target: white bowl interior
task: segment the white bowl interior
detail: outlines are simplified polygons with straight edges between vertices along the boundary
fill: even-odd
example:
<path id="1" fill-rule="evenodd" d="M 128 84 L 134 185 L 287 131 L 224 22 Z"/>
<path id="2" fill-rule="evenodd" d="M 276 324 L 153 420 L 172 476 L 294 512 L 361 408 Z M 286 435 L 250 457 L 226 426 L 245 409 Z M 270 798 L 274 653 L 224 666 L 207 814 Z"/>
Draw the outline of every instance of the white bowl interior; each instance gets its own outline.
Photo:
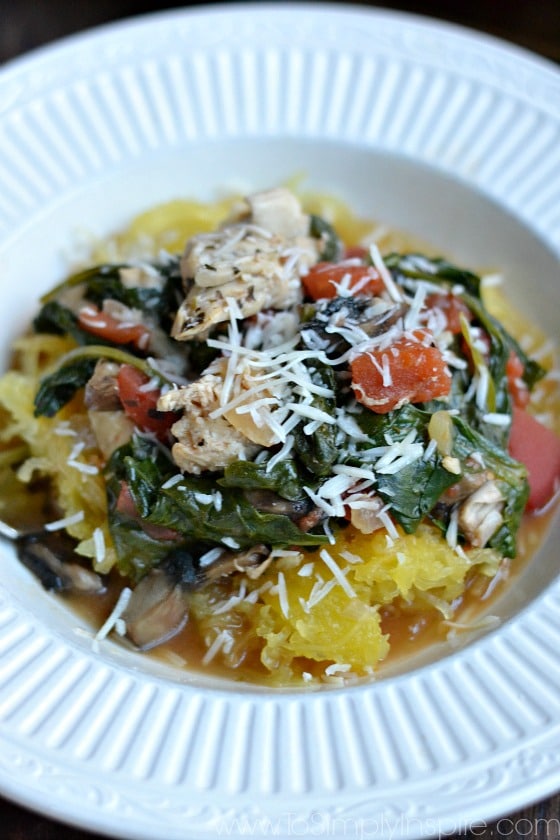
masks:
<path id="1" fill-rule="evenodd" d="M 496 270 L 504 274 L 510 297 L 552 337 L 556 335 L 559 319 L 558 256 L 531 230 L 481 192 L 430 167 L 406 158 L 351 145 L 288 139 L 244 140 L 193 144 L 188 150 L 142 160 L 64 195 L 31 219 L 0 247 L 3 282 L 0 322 L 3 337 L 0 362 L 3 368 L 8 362 L 10 341 L 24 329 L 36 309 L 39 295 L 65 275 L 76 237 L 86 233 L 101 237 L 125 225 L 132 215 L 160 201 L 184 197 L 211 199 L 225 191 L 247 191 L 267 187 L 301 173 L 304 188 L 328 192 L 347 200 L 357 213 L 409 231 L 459 263 L 477 270 Z M 77 619 L 60 601 L 53 601 L 18 564 L 9 546 L 1 545 L 1 556 L 11 567 L 3 582 L 15 601 L 41 619 L 52 630 L 79 645 L 90 646 L 90 641 L 76 633 Z M 492 605 L 492 612 L 505 620 L 537 598 L 556 575 L 555 547 L 560 531 L 558 520 L 537 554 L 502 598 Z M 134 668 L 143 667 L 169 677 L 209 684 L 203 678 L 177 674 L 152 661 L 139 665 L 140 657 L 111 645 L 104 645 L 102 654 Z M 414 660 L 414 668 L 450 652 L 448 648 L 429 651 Z M 396 673 L 409 667 L 405 662 L 390 671 Z"/>

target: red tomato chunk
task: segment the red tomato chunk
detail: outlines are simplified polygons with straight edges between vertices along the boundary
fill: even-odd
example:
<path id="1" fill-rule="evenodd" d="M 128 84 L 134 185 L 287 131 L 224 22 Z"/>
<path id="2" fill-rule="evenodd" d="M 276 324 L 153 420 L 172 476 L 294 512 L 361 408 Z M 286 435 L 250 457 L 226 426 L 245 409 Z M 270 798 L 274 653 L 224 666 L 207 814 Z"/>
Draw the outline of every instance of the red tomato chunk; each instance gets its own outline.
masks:
<path id="1" fill-rule="evenodd" d="M 447 323 L 447 328 L 451 333 L 456 334 L 461 333 L 461 323 L 460 316 L 463 315 L 468 321 L 472 321 L 472 313 L 464 301 L 460 298 L 450 293 L 434 293 L 427 296 L 426 301 L 426 309 L 439 308 L 445 316 Z"/>
<path id="2" fill-rule="evenodd" d="M 139 429 L 155 434 L 161 440 L 165 440 L 171 427 L 178 417 L 174 412 L 162 412 L 157 410 L 157 403 L 160 393 L 159 388 L 141 390 L 149 381 L 148 377 L 139 370 L 131 365 L 122 365 L 117 376 L 119 396 L 126 414 Z"/>
<path id="3" fill-rule="evenodd" d="M 86 331 L 93 335 L 97 336 L 115 344 L 122 345 L 131 344 L 143 351 L 147 348 L 150 338 L 150 330 L 145 325 L 129 323 L 121 321 L 109 314 L 101 311 L 94 304 L 89 304 L 81 309 L 78 315 L 79 325 Z"/>
<path id="4" fill-rule="evenodd" d="M 340 289 L 346 289 L 350 294 L 377 295 L 383 291 L 384 285 L 380 275 L 374 267 L 344 262 L 339 263 L 319 262 L 310 268 L 308 274 L 302 277 L 302 283 L 308 297 L 314 300 L 334 298 L 340 294 Z"/>
<path id="5" fill-rule="evenodd" d="M 145 522 L 141 519 L 129 488 L 125 481 L 121 481 L 121 489 L 116 504 L 116 510 L 120 513 L 126 516 L 137 520 L 144 531 L 154 539 L 163 540 L 174 540 L 180 538 L 178 532 L 172 529 Z"/>
<path id="6" fill-rule="evenodd" d="M 434 346 L 427 343 L 427 333 L 418 330 L 412 335 L 403 336 L 385 350 L 374 350 L 362 353 L 351 362 L 352 386 L 357 400 L 375 412 L 381 414 L 387 413 L 407 403 L 423 402 L 448 395 L 451 387 L 451 375 L 440 350 Z"/>
<path id="7" fill-rule="evenodd" d="M 512 351 L 509 357 L 506 368 L 506 373 L 508 384 L 508 388 L 515 406 L 522 408 L 526 407 L 530 400 L 530 393 L 528 387 L 522 378 L 524 370 L 523 364 L 517 355 Z"/>
<path id="8" fill-rule="evenodd" d="M 542 508 L 549 502 L 560 487 L 560 438 L 551 430 L 541 424 L 537 419 L 521 408 L 515 407 L 513 411 L 513 418 L 509 443 L 509 450 L 512 457 L 521 462 L 527 467 L 530 493 L 527 505 L 528 510 L 538 510 Z"/>

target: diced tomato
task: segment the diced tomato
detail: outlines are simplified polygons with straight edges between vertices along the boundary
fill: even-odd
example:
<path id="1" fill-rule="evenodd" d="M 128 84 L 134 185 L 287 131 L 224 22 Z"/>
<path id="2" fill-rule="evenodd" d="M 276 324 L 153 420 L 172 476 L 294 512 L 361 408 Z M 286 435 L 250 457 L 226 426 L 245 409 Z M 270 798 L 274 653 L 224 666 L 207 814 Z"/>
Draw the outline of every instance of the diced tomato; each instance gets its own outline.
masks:
<path id="1" fill-rule="evenodd" d="M 523 364 L 517 355 L 512 351 L 510 354 L 506 367 L 506 373 L 509 391 L 514 404 L 520 408 L 524 408 L 528 405 L 530 398 L 530 393 L 527 384 L 523 381 L 522 377 L 524 370 Z"/>
<path id="2" fill-rule="evenodd" d="M 121 489 L 116 504 L 116 510 L 122 514 L 136 520 L 145 532 L 154 539 L 165 540 L 174 540 L 179 538 L 180 534 L 175 530 L 145 522 L 140 518 L 133 497 L 127 484 L 125 481 L 121 481 Z"/>
<path id="3" fill-rule="evenodd" d="M 447 329 L 453 334 L 457 334 L 461 333 L 461 326 L 460 315 L 462 314 L 470 322 L 472 318 L 472 314 L 466 303 L 459 297 L 450 293 L 434 293 L 426 296 L 426 307 L 429 309 L 438 308 L 442 311 L 446 318 L 447 324 Z"/>
<path id="4" fill-rule="evenodd" d="M 353 262 L 336 263 L 320 262 L 311 267 L 307 275 L 302 277 L 302 281 L 306 294 L 314 300 L 334 298 L 340 294 L 339 287 L 345 289 L 351 294 L 376 295 L 383 291 L 384 284 L 378 272 L 373 266 L 358 265 Z"/>
<path id="5" fill-rule="evenodd" d="M 157 402 L 161 392 L 157 388 L 141 390 L 149 381 L 148 377 L 141 371 L 131 365 L 122 365 L 117 376 L 117 384 L 120 399 L 126 414 L 139 429 L 155 434 L 160 440 L 165 441 L 172 425 L 177 419 L 177 414 L 173 412 L 162 412 L 157 410 Z"/>
<path id="6" fill-rule="evenodd" d="M 413 403 L 422 402 L 448 395 L 451 385 L 451 374 L 439 349 L 429 343 L 429 334 L 417 329 L 412 336 L 403 336 L 386 349 L 382 350 L 376 349 L 359 354 L 351 363 L 352 386 L 357 400 L 376 413 L 384 414 L 409 402 Z"/>
<path id="7" fill-rule="evenodd" d="M 542 508 L 549 502 L 560 487 L 560 438 L 551 430 L 544 426 L 534 417 L 520 407 L 514 407 L 512 424 L 509 443 L 509 451 L 512 457 L 521 462 L 527 467 L 530 493 L 527 505 L 528 510 L 538 510 Z"/>
<path id="8" fill-rule="evenodd" d="M 150 329 L 143 324 L 133 324 L 125 321 L 121 321 L 107 313 L 100 311 L 93 303 L 81 308 L 78 315 L 78 323 L 85 331 L 118 345 L 125 345 L 130 344 L 141 350 L 146 350 L 150 337 Z"/>

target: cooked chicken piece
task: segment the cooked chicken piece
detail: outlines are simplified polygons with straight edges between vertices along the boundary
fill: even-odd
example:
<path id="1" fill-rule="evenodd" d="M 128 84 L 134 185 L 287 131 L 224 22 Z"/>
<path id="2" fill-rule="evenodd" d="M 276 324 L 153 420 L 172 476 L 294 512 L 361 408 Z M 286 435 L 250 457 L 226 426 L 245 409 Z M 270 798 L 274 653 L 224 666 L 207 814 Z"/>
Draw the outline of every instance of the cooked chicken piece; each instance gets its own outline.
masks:
<path id="1" fill-rule="evenodd" d="M 482 485 L 463 502 L 459 508 L 458 523 L 468 541 L 475 547 L 483 547 L 502 524 L 503 520 L 502 511 L 504 500 L 496 481 L 490 480 Z"/>
<path id="2" fill-rule="evenodd" d="M 279 408 L 282 398 L 281 387 L 277 383 L 274 395 L 269 388 L 264 388 L 258 377 L 263 371 L 254 372 L 247 364 L 240 364 L 236 370 L 233 380 L 229 401 L 235 401 L 234 406 L 224 411 L 224 417 L 235 429 L 244 435 L 252 442 L 268 448 L 281 441 L 274 427 L 271 415 Z M 209 370 L 216 372 L 225 380 L 227 372 L 227 365 L 226 360 L 220 359 L 215 361 Z"/>
<path id="3" fill-rule="evenodd" d="M 228 300 L 233 301 L 237 306 L 243 318 L 249 317 L 264 309 L 273 308 L 288 308 L 298 302 L 300 292 L 298 279 L 296 287 L 293 283 L 293 278 L 287 280 L 278 275 L 267 278 L 255 276 L 250 283 L 247 279 L 232 281 L 218 287 L 202 289 L 194 285 L 177 312 L 171 335 L 177 340 L 186 340 L 205 332 L 215 325 L 230 319 L 230 307 Z"/>
<path id="4" fill-rule="evenodd" d="M 85 403 L 88 409 L 94 410 L 99 412 L 106 411 L 115 411 L 123 408 L 119 397 L 117 381 L 117 375 L 120 368 L 119 364 L 104 359 L 100 359 L 96 364 L 93 374 L 89 381 L 87 382 L 85 390 Z"/>
<path id="5" fill-rule="evenodd" d="M 301 296 L 300 278 L 318 258 L 318 240 L 306 235 L 310 218 L 303 213 L 298 201 L 286 190 L 272 190 L 250 197 L 247 201 L 248 215 L 241 221 L 229 224 L 217 232 L 196 235 L 188 241 L 181 263 L 181 272 L 187 296 L 178 311 L 172 331 L 173 337 L 180 340 L 189 339 L 230 318 L 228 299 L 234 300 L 243 317 L 249 317 L 264 309 L 286 309 L 297 303 Z"/>
<path id="6" fill-rule="evenodd" d="M 285 188 L 280 187 L 254 194 L 246 199 L 250 211 L 251 219 L 254 224 L 271 232 L 289 239 L 306 236 L 309 229 L 309 216 L 303 213 L 300 203 L 294 194 Z"/>
<path id="7" fill-rule="evenodd" d="M 237 430 L 222 416 L 211 418 L 210 414 L 219 407 L 219 400 L 223 382 L 222 376 L 211 373 L 205 373 L 195 382 L 187 386 L 170 391 L 159 398 L 157 408 L 162 411 L 183 411 L 183 416 L 173 425 L 171 431 L 178 441 L 173 445 L 172 454 L 175 462 L 181 470 L 194 474 L 199 474 L 206 470 L 218 470 L 237 460 L 250 460 L 261 447 L 254 444 L 243 434 Z"/>
<path id="8" fill-rule="evenodd" d="M 248 222 L 228 226 L 216 232 L 199 234 L 189 239 L 181 263 L 181 271 L 184 282 L 193 279 L 196 285 L 203 288 L 220 286 L 240 278 L 248 279 L 261 276 L 272 276 L 278 269 L 279 253 L 284 243 L 283 239 L 257 227 Z"/>

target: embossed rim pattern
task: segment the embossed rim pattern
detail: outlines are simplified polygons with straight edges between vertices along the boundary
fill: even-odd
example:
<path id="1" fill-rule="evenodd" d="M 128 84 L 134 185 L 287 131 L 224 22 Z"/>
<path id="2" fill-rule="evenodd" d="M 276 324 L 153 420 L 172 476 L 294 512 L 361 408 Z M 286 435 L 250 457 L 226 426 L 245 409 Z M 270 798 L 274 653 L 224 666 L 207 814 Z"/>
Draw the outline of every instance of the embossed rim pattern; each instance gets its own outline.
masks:
<path id="1" fill-rule="evenodd" d="M 8 796 L 43 812 L 98 831 L 130 838 L 210 838 L 218 833 L 289 836 L 307 834 L 415 837 L 453 830 L 509 811 L 560 788 L 560 585 L 555 583 L 497 632 L 428 667 L 368 686 L 311 694 L 240 691 L 172 681 L 95 652 L 63 628 L 51 626 L 1 580 L 0 585 L 0 789 Z M 210 140 L 285 137 L 334 141 L 402 155 L 465 181 L 514 214 L 557 255 L 560 250 L 560 75 L 553 67 L 520 50 L 451 26 L 393 13 L 301 4 L 219 8 L 167 13 L 116 25 L 72 39 L 10 64 L 0 75 L 0 249 L 80 188 L 117 174 L 126 166 Z M 13 556 L 2 547 L 2 564 L 13 563 Z"/>

